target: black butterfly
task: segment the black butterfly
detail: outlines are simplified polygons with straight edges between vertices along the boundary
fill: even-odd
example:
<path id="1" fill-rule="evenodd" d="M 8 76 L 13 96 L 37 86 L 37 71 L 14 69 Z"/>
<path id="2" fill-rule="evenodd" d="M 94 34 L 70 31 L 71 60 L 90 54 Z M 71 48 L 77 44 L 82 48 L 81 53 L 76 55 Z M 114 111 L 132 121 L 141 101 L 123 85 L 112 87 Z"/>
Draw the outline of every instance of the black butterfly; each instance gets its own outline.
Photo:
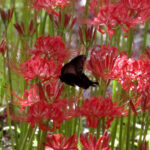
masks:
<path id="1" fill-rule="evenodd" d="M 83 73 L 83 69 L 84 63 L 86 59 L 86 56 L 84 55 L 80 55 L 72 59 L 69 63 L 65 64 L 61 70 L 61 74 L 60 79 L 63 83 L 64 82 L 69 85 L 74 86 L 76 85 L 84 89 L 86 89 L 90 86 L 94 86 L 98 85 L 98 82 L 94 82 L 88 79 L 88 77 Z"/>

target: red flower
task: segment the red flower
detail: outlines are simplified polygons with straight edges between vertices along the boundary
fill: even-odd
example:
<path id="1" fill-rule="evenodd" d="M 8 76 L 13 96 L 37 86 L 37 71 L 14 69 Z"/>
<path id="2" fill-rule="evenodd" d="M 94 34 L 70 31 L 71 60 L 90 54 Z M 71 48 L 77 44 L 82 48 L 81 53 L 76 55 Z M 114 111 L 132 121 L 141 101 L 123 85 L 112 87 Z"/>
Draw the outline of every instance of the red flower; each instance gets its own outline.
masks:
<path id="1" fill-rule="evenodd" d="M 35 103 L 39 101 L 40 100 L 39 96 L 37 92 L 38 88 L 36 85 L 33 85 L 30 89 L 26 89 L 22 97 L 21 98 L 16 95 L 16 94 L 12 92 L 12 95 L 18 99 L 19 100 L 14 103 L 21 105 L 20 106 L 21 108 L 20 109 L 21 111 L 25 109 L 26 106 L 30 106 Z"/>
<path id="2" fill-rule="evenodd" d="M 51 12 L 55 14 L 57 14 L 54 10 L 54 9 L 59 7 L 62 8 L 66 6 L 70 5 L 70 4 L 69 0 L 31 0 L 32 7 L 37 10 L 44 9 L 46 9 L 44 10 L 48 13 L 52 13 Z"/>
<path id="3" fill-rule="evenodd" d="M 35 57 L 32 57 L 28 60 L 23 63 L 25 64 L 21 64 L 20 67 L 22 73 L 25 79 L 26 78 L 28 80 L 33 80 L 35 78 L 48 79 L 52 77 L 54 77 L 54 78 L 59 76 L 60 75 L 60 71 L 62 66 L 57 64 L 54 60 L 48 60 L 44 58 L 42 58 L 38 56 L 33 56 Z"/>
<path id="4" fill-rule="evenodd" d="M 88 127 L 98 128 L 97 127 L 98 123 L 98 119 L 99 120 L 105 117 L 107 118 L 107 119 L 106 123 L 108 128 L 109 128 L 112 121 L 113 121 L 114 117 L 118 117 L 122 115 L 123 115 L 122 107 L 116 105 L 118 104 L 114 103 L 113 103 L 110 97 L 104 99 L 103 97 L 98 97 L 100 98 L 94 97 L 90 98 L 92 99 L 86 99 L 83 103 L 80 109 L 80 114 L 81 116 L 85 116 L 87 119 L 87 123 Z"/>
<path id="5" fill-rule="evenodd" d="M 33 54 L 37 56 L 43 56 L 47 58 L 51 58 L 55 59 L 60 62 L 63 63 L 66 58 L 68 57 L 69 53 L 70 52 L 66 49 L 65 44 L 62 40 L 60 36 L 52 37 L 49 36 L 45 37 L 40 36 L 37 40 L 34 46 L 35 47 L 32 51 L 32 55 Z"/>
<path id="6" fill-rule="evenodd" d="M 133 11 L 137 11 L 137 12 L 145 9 L 149 7 L 150 7 L 150 3 L 149 0 L 122 0 L 121 3 L 123 3 L 124 7 L 126 7 L 131 10 Z"/>
<path id="7" fill-rule="evenodd" d="M 46 150 L 78 150 L 77 145 L 77 140 L 78 140 L 76 136 L 74 135 L 69 138 L 66 137 L 62 134 L 55 134 L 51 135 L 48 135 L 45 146 L 46 146 Z"/>
<path id="8" fill-rule="evenodd" d="M 99 26 L 98 29 L 103 35 L 105 32 L 105 31 L 101 29 L 101 26 L 104 26 L 108 29 L 106 29 L 108 33 L 109 37 L 110 38 L 114 33 L 114 29 L 113 29 L 116 25 L 117 27 L 117 21 L 113 16 L 113 14 L 116 8 L 116 5 L 112 4 L 108 4 L 106 5 L 100 9 L 96 17 L 95 16 L 92 22 L 93 25 Z"/>
<path id="9" fill-rule="evenodd" d="M 116 60 L 119 56 L 118 53 L 119 55 L 119 51 L 118 49 L 114 47 L 110 47 L 106 45 L 102 45 L 104 46 L 100 46 L 98 50 L 96 49 L 92 49 L 90 57 L 90 59 L 87 64 L 87 66 L 88 70 L 92 71 L 93 75 L 97 77 L 95 78 L 101 78 L 105 80 L 106 79 L 110 79 L 108 72 L 109 73 L 113 69 L 114 65 L 114 64 Z"/>
<path id="10" fill-rule="evenodd" d="M 45 130 L 49 128 L 44 124 L 44 121 L 48 119 L 49 117 L 49 104 L 43 101 L 39 101 L 35 103 L 29 107 L 28 115 L 29 114 L 27 117 L 27 122 L 29 122 L 31 126 L 31 128 L 34 128 L 35 126 L 35 124 L 39 124 L 40 128 L 40 129 Z"/>
<path id="11" fill-rule="evenodd" d="M 127 56 L 123 56 L 123 57 L 117 59 L 115 63 L 114 67 L 111 73 L 109 74 L 111 75 L 113 79 L 118 79 L 118 80 L 121 84 L 123 89 L 128 90 L 136 90 L 140 92 L 144 92 L 149 87 L 150 79 L 150 60 L 146 57 L 142 58 L 138 60 L 137 60 L 130 58 L 128 60 Z"/>
<path id="12" fill-rule="evenodd" d="M 89 136 L 89 140 L 87 135 L 82 135 L 80 136 L 80 140 L 83 146 L 82 150 L 111 150 L 111 149 L 108 145 L 109 140 L 110 136 L 110 133 L 109 135 L 106 131 L 104 134 L 104 135 L 97 140 L 96 141 L 96 137 L 91 134 Z"/>

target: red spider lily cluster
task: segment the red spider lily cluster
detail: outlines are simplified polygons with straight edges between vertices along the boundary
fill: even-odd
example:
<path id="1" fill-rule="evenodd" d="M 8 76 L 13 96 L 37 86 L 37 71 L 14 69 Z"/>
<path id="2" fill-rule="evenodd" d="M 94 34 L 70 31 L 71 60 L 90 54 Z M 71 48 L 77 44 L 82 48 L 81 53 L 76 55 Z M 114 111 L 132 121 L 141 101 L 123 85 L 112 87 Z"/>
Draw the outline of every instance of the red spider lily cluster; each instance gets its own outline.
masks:
<path id="1" fill-rule="evenodd" d="M 45 146 L 46 146 L 46 150 L 57 150 L 55 149 L 60 150 L 78 150 L 77 146 L 78 140 L 76 136 L 74 135 L 69 138 L 66 138 L 64 135 L 60 134 L 54 134 L 52 135 L 48 135 Z M 87 134 L 84 134 L 86 135 L 81 134 L 80 140 L 82 144 L 82 150 L 100 150 L 98 149 L 105 150 L 111 150 L 111 149 L 108 145 L 109 140 L 110 136 L 111 135 L 106 132 L 105 132 L 103 136 L 102 136 L 97 140 L 96 141 L 96 137 L 91 134 L 89 135 L 89 139 Z"/>
<path id="2" fill-rule="evenodd" d="M 62 38 L 59 30 L 68 28 L 72 29 L 77 22 L 77 18 L 65 13 L 63 17 L 62 10 L 66 7 L 72 7 L 72 2 L 69 0 L 30 0 L 32 7 L 37 10 L 44 9 L 48 14 L 50 19 L 56 26 L 57 31 L 53 37 L 47 36 L 39 36 L 36 41 L 33 47 L 29 49 L 30 57 L 22 63 L 19 67 L 21 74 L 27 82 L 29 87 L 25 90 L 23 95 L 19 97 L 14 93 L 11 94 L 18 100 L 13 102 L 20 107 L 20 111 L 25 113 L 25 116 L 18 118 L 13 114 L 11 119 L 24 121 L 29 123 L 31 128 L 35 128 L 37 126 L 46 132 L 54 132 L 58 129 L 66 122 L 78 118 L 86 120 L 86 128 L 98 128 L 99 124 L 99 121 L 103 120 L 105 128 L 110 128 L 112 121 L 116 118 L 123 117 L 126 113 L 124 105 L 118 105 L 117 99 L 112 99 L 111 95 L 106 96 L 98 91 L 100 96 L 94 96 L 84 99 L 81 93 L 71 98 L 67 97 L 65 91 L 63 94 L 65 87 L 59 78 L 61 74 L 61 70 L 63 66 L 69 59 L 72 53 L 67 47 L 67 42 L 62 41 L 67 37 Z M 135 28 L 137 24 L 144 24 L 150 17 L 150 2 L 147 0 L 122 0 L 115 2 L 106 1 L 104 4 L 102 0 L 91 0 L 89 4 L 89 12 L 91 20 L 79 18 L 85 23 L 89 23 L 90 27 L 87 25 L 80 26 L 78 32 L 80 37 L 80 41 L 86 50 L 91 48 L 91 53 L 85 52 L 89 57 L 86 67 L 99 82 L 104 81 L 107 87 L 112 80 L 116 80 L 120 83 L 123 90 L 137 93 L 136 101 L 134 104 L 134 96 L 128 101 L 133 111 L 137 116 L 137 110 L 140 106 L 141 111 L 150 110 L 150 53 L 147 48 L 147 56 L 143 55 L 138 59 L 128 58 L 125 52 L 121 52 L 118 48 L 108 45 L 97 45 L 95 42 L 97 31 L 108 34 L 110 39 L 116 29 L 121 28 L 123 32 L 128 32 L 130 28 Z M 70 137 L 66 137 L 62 134 L 52 134 L 47 136 L 45 147 L 46 150 L 78 150 L 78 137 L 74 135 Z M 103 136 L 97 138 L 93 135 L 80 135 L 80 142 L 82 145 L 82 150 L 111 150 L 108 144 L 110 136 L 107 132 L 104 132 Z M 19 34 L 24 36 L 27 34 L 32 35 L 37 31 L 34 27 L 33 21 L 30 21 L 28 31 L 25 30 L 25 26 L 23 22 L 14 24 L 16 29 Z M 7 13 L 0 11 L 3 21 L 12 19 L 13 10 Z M 0 52 L 4 55 L 7 48 L 5 40 L 3 40 L 0 45 Z M 94 91 L 98 87 L 93 87 L 93 92 Z M 78 94 L 79 91 L 75 92 Z"/>
<path id="3" fill-rule="evenodd" d="M 90 4 L 92 10 L 95 10 L 95 14 L 92 21 L 90 22 L 94 25 L 98 26 L 98 29 L 102 34 L 106 32 L 107 31 L 109 36 L 111 37 L 114 33 L 116 28 L 118 28 L 118 26 L 120 26 L 124 32 L 129 32 L 127 31 L 131 28 L 136 28 L 134 27 L 138 24 L 144 24 L 150 17 L 149 13 L 148 13 L 150 10 L 150 2 L 147 0 L 122 0 L 118 2 L 114 3 L 111 3 L 107 1 L 103 7 L 102 5 L 102 1 L 100 0 L 92 0 Z M 96 12 L 97 10 L 97 14 Z M 106 31 L 105 29 L 106 27 Z"/>
<path id="4" fill-rule="evenodd" d="M 37 10 L 44 9 L 46 9 L 44 10 L 48 13 L 53 13 L 57 15 L 59 15 L 53 10 L 56 9 L 57 7 L 60 8 L 58 7 L 62 8 L 66 6 L 71 5 L 70 2 L 70 0 L 31 0 L 31 4 L 33 8 Z"/>

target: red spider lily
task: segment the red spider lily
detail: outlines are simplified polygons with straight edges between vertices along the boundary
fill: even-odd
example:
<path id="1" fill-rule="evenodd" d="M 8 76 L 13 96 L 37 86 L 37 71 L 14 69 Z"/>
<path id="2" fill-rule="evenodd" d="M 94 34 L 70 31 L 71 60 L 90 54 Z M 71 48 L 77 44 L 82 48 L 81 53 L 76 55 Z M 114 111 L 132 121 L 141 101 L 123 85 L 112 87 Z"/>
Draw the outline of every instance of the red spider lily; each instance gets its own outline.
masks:
<path id="1" fill-rule="evenodd" d="M 149 0 L 122 0 L 121 3 L 123 3 L 124 7 L 126 7 L 131 10 L 133 11 L 137 11 L 137 12 L 141 10 L 143 10 L 149 7 L 150 7 L 150 3 Z"/>
<path id="2" fill-rule="evenodd" d="M 59 76 L 60 75 L 60 71 L 62 67 L 62 66 L 57 64 L 54 60 L 48 60 L 44 58 L 42 58 L 38 56 L 34 56 L 32 57 L 28 60 L 24 62 L 24 63 L 20 65 L 20 69 L 25 79 L 29 80 L 33 80 L 35 78 L 46 79 L 50 79 L 48 78 L 54 77 L 54 78 Z"/>
<path id="3" fill-rule="evenodd" d="M 129 30 L 129 28 L 133 27 L 134 28 L 137 24 L 141 24 L 145 23 L 145 21 L 149 19 L 150 15 L 148 13 L 150 7 L 150 3 L 146 0 L 138 1 L 140 0 L 130 0 L 132 1 L 126 0 L 121 1 L 117 6 L 116 4 L 116 8 L 113 15 L 117 21 L 120 26 L 121 24 L 121 28 L 125 31 L 125 30 Z M 128 28 L 128 29 L 125 29 L 125 25 Z M 147 15 L 146 13 L 147 11 Z"/>
<path id="4" fill-rule="evenodd" d="M 48 58 L 53 58 L 62 63 L 63 63 L 66 58 L 68 57 L 69 53 L 70 52 L 66 49 L 65 44 L 62 40 L 60 36 L 51 37 L 49 36 L 44 37 L 40 36 L 37 40 L 34 46 L 34 50 L 33 48 L 32 53 L 33 54 L 37 56 L 43 56 L 43 55 Z"/>
<path id="5" fill-rule="evenodd" d="M 39 101 L 35 103 L 29 107 L 28 115 L 27 118 L 27 122 L 29 122 L 32 129 L 33 128 L 35 127 L 35 124 L 39 124 L 40 129 L 44 130 L 48 129 L 47 125 L 44 124 L 44 121 L 47 121 L 49 118 L 50 105 L 47 103 L 43 101 Z"/>
<path id="6" fill-rule="evenodd" d="M 59 8 L 57 7 L 62 8 L 66 6 L 69 6 L 70 4 L 69 0 L 31 0 L 31 4 L 33 8 L 37 10 L 44 9 L 46 9 L 44 10 L 48 13 L 55 13 L 53 14 L 58 15 L 54 10 L 56 9 L 54 8 Z"/>
<path id="7" fill-rule="evenodd" d="M 104 99 L 103 97 L 98 97 L 100 98 L 94 97 L 90 98 L 92 99 L 86 99 L 83 103 L 83 104 L 80 109 L 80 114 L 81 116 L 85 116 L 87 119 L 87 123 L 88 127 L 90 127 L 97 128 L 98 122 L 101 119 L 105 117 L 107 118 L 107 119 L 106 123 L 108 128 L 109 128 L 112 121 L 113 121 L 114 117 L 118 117 L 122 115 L 123 115 L 123 110 L 121 106 L 117 106 L 117 103 L 113 103 L 110 97 Z"/>
<path id="8" fill-rule="evenodd" d="M 0 52 L 3 56 L 7 50 L 7 46 L 6 41 L 2 40 L 0 44 Z"/>
<path id="9" fill-rule="evenodd" d="M 15 93 L 11 92 L 12 95 L 18 99 L 18 101 L 14 102 L 20 105 L 21 109 L 20 108 L 21 111 L 25 109 L 25 107 L 30 106 L 39 101 L 40 99 L 40 98 L 37 92 L 38 92 L 38 88 L 37 85 L 33 85 L 30 89 L 26 89 L 22 97 L 18 97 Z"/>
<path id="10" fill-rule="evenodd" d="M 103 136 L 102 136 L 97 140 L 96 141 L 96 137 L 91 134 L 89 135 L 89 139 L 87 133 L 86 135 L 82 135 L 80 136 L 80 140 L 83 146 L 82 150 L 111 150 L 111 149 L 108 145 L 109 140 L 110 136 L 110 133 L 109 135 L 106 131 Z"/>
<path id="11" fill-rule="evenodd" d="M 98 13 L 96 17 L 94 17 L 93 21 L 91 23 L 94 25 L 98 26 L 98 30 L 103 34 L 106 32 L 102 29 L 101 30 L 101 26 L 103 26 L 107 28 L 107 31 L 110 39 L 111 37 L 114 33 L 114 29 L 113 29 L 116 25 L 117 27 L 117 20 L 113 17 L 112 13 L 113 14 L 116 8 L 116 5 L 112 4 L 107 4 L 107 5 L 101 8 Z"/>
<path id="12" fill-rule="evenodd" d="M 32 21 L 31 19 L 30 24 L 28 28 L 28 32 L 25 31 L 25 27 L 24 22 L 21 22 L 21 24 L 18 23 L 14 24 L 14 26 L 19 34 L 22 35 L 26 36 L 24 35 L 27 34 L 31 36 L 35 33 L 36 29 L 34 28 L 33 19 Z"/>
<path id="13" fill-rule="evenodd" d="M 5 24 L 9 23 L 13 15 L 14 9 L 9 9 L 6 11 L 5 11 L 2 9 L 0 9 L 0 11 L 1 17 L 4 23 Z"/>
<path id="14" fill-rule="evenodd" d="M 89 69 L 97 79 L 100 78 L 105 79 L 103 80 L 107 79 L 111 79 L 110 78 L 108 73 L 113 69 L 114 65 L 114 64 L 116 60 L 119 56 L 118 54 L 120 53 L 118 49 L 114 47 L 106 46 L 108 45 L 105 45 L 97 47 L 100 49 L 96 50 L 98 49 L 92 49 L 90 57 L 90 59 L 87 64 L 88 71 Z"/>
<path id="15" fill-rule="evenodd" d="M 77 146 L 78 138 L 74 135 L 69 138 L 66 137 L 62 134 L 55 134 L 51 135 L 48 135 L 47 139 L 46 140 L 46 145 L 45 143 L 46 150 L 78 150 Z"/>
<path id="16" fill-rule="evenodd" d="M 122 57 L 117 59 L 115 63 L 114 67 L 111 73 L 110 74 L 113 78 L 114 79 L 118 79 L 118 80 L 121 84 L 123 89 L 128 90 L 136 90 L 140 92 L 145 92 L 148 87 L 149 87 L 150 77 L 150 61 L 145 55 L 145 57 L 138 60 L 137 60 L 130 58 L 128 59 L 126 55 Z"/>
<path id="17" fill-rule="evenodd" d="M 64 113 L 62 110 L 62 109 L 67 106 L 66 105 L 63 101 L 61 101 L 57 103 L 50 104 L 44 101 L 39 101 L 35 103 L 29 107 L 28 116 L 25 118 L 27 118 L 27 122 L 29 122 L 31 126 L 31 128 L 34 128 L 36 123 L 37 124 L 38 124 L 40 128 L 40 129 L 45 130 L 49 130 L 48 125 L 44 124 L 46 123 L 44 122 L 51 121 L 52 124 L 53 122 L 53 126 L 51 127 L 51 131 L 54 131 L 54 129 L 58 129 L 60 128 L 60 124 L 65 120 Z"/>

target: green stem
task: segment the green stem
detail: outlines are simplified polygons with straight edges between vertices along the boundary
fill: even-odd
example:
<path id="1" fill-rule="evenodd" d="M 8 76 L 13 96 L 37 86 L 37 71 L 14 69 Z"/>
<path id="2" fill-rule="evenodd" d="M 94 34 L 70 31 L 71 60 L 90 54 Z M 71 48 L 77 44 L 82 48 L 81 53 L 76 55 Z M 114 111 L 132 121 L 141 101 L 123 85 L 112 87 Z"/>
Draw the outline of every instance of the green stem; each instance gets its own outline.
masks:
<path id="1" fill-rule="evenodd" d="M 128 116 L 127 128 L 126 141 L 126 150 L 129 150 L 130 148 L 130 128 L 131 114 L 131 109 L 129 105 Z"/>
<path id="2" fill-rule="evenodd" d="M 97 140 L 100 136 L 100 130 L 101 124 L 101 120 L 98 121 L 97 134 Z"/>
<path id="3" fill-rule="evenodd" d="M 149 113 L 146 117 L 146 122 L 144 134 L 143 141 L 145 141 L 146 137 L 149 127 L 150 122 L 149 115 Z"/>
<path id="4" fill-rule="evenodd" d="M 144 122 L 146 113 L 144 112 L 143 112 L 141 126 L 140 135 L 138 143 L 140 149 L 140 147 L 141 143 L 143 134 L 144 126 Z"/>
<path id="5" fill-rule="evenodd" d="M 45 13 L 43 20 L 41 24 L 40 30 L 40 34 L 44 34 L 45 30 L 46 22 L 47 17 L 47 13 Z"/>
<path id="6" fill-rule="evenodd" d="M 122 148 L 122 139 L 123 127 L 123 118 L 121 118 L 120 121 L 120 125 L 119 138 L 119 149 L 121 150 Z"/>
<path id="7" fill-rule="evenodd" d="M 114 150 L 114 147 L 116 136 L 117 131 L 118 119 L 115 119 L 115 123 L 114 121 L 112 128 L 111 129 L 111 146 L 112 150 Z"/>
<path id="8" fill-rule="evenodd" d="M 148 20 L 145 24 L 144 31 L 143 41 L 142 46 L 142 53 L 145 53 L 146 48 L 147 36 L 148 29 L 149 23 L 149 22 Z"/>
<path id="9" fill-rule="evenodd" d="M 132 46 L 133 38 L 133 34 L 134 32 L 132 28 L 131 28 L 129 32 L 127 43 L 127 49 L 128 57 L 131 57 L 132 51 Z"/>
<path id="10" fill-rule="evenodd" d="M 29 143 L 27 149 L 28 150 L 32 150 L 32 144 L 35 133 L 36 129 L 36 127 L 33 129 L 32 130 L 30 136 Z"/>
<path id="11" fill-rule="evenodd" d="M 15 150 L 14 139 L 12 131 L 12 128 L 10 116 L 9 104 L 8 103 L 6 99 L 6 101 L 7 105 L 6 103 L 7 111 L 7 116 L 9 128 L 11 140 L 12 150 Z"/>
<path id="12" fill-rule="evenodd" d="M 20 150 L 24 150 L 25 149 L 25 145 L 27 141 L 28 135 L 30 133 L 30 129 L 29 127 L 26 131 L 25 135 L 22 141 L 21 140 L 21 145 Z"/>
<path id="13" fill-rule="evenodd" d="M 46 139 L 47 133 L 47 131 L 41 131 L 41 133 L 39 141 L 37 150 L 44 150 L 44 143 Z"/>
<path id="14" fill-rule="evenodd" d="M 132 137 L 132 144 L 131 148 L 134 148 L 135 135 L 135 131 L 136 121 L 136 115 L 134 115 L 133 118 L 133 124 Z"/>
<path id="15" fill-rule="evenodd" d="M 84 12 L 84 16 L 87 17 L 88 16 L 88 12 L 89 4 L 90 0 L 87 0 L 86 3 Z"/>

